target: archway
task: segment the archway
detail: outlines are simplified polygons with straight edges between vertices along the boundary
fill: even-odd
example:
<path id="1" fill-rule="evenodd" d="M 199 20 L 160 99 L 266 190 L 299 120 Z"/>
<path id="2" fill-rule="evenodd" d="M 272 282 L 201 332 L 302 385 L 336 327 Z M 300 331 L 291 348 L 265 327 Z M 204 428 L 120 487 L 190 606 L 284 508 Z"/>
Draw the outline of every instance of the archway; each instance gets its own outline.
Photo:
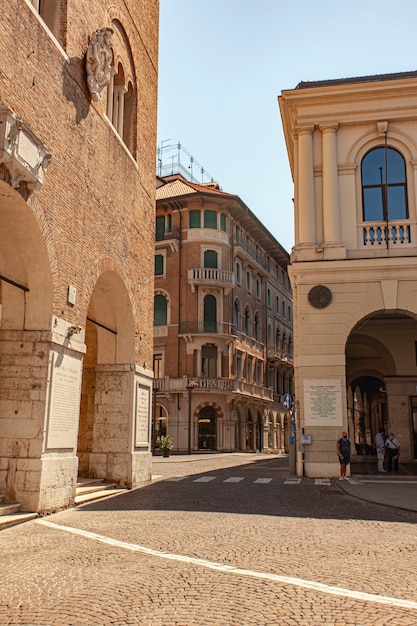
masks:
<path id="1" fill-rule="evenodd" d="M 248 409 L 247 413 L 246 428 L 246 451 L 248 451 L 252 452 L 254 449 L 254 428 L 252 415 L 250 410 Z"/>
<path id="2" fill-rule="evenodd" d="M 413 400 L 416 396 L 417 373 L 416 350 L 417 322 L 410 314 L 404 311 L 381 311 L 361 320 L 351 332 L 346 343 L 346 371 L 348 420 L 351 439 L 354 443 L 357 455 L 375 454 L 375 435 L 381 427 L 394 432 L 401 442 L 402 457 L 404 461 L 414 459 L 413 437 L 415 436 L 413 424 Z"/>
<path id="3" fill-rule="evenodd" d="M 52 280 L 49 257 L 40 225 L 47 229 L 41 210 L 29 206 L 20 194 L 4 181 L 0 180 L 0 398 L 0 465 L 4 471 L 0 472 L 0 491 L 10 500 L 17 500 L 28 510 L 38 510 L 42 468 L 39 462 L 44 447 L 45 419 L 49 365 L 50 335 L 52 324 Z M 37 468 L 29 473 L 25 468 L 30 467 Z M 22 476 L 28 476 L 28 480 L 22 481 Z M 0 165 L 0 179 L 3 174 Z"/>
<path id="4" fill-rule="evenodd" d="M 131 449 L 131 390 L 133 382 L 132 376 L 135 362 L 134 323 L 130 300 L 122 279 L 116 272 L 108 270 L 102 273 L 95 286 L 91 296 L 86 323 L 86 343 L 87 349 L 83 366 L 81 404 L 78 441 L 79 471 L 80 476 L 113 480 L 124 486 L 130 486 L 129 469 Z"/>
<path id="5" fill-rule="evenodd" d="M 198 450 L 216 450 L 216 422 L 217 424 L 216 415 L 217 417 L 216 409 L 212 406 L 206 406 L 200 410 L 198 417 Z"/>

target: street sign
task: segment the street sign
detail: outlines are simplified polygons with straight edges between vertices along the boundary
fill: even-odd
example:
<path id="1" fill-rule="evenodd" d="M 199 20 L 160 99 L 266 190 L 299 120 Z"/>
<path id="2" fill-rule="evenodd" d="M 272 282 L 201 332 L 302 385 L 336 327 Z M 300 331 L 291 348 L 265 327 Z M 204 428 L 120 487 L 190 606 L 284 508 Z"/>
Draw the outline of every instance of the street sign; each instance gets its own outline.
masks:
<path id="1" fill-rule="evenodd" d="M 282 404 L 286 410 L 290 409 L 292 405 L 292 398 L 290 394 L 289 393 L 285 393 L 282 397 Z"/>

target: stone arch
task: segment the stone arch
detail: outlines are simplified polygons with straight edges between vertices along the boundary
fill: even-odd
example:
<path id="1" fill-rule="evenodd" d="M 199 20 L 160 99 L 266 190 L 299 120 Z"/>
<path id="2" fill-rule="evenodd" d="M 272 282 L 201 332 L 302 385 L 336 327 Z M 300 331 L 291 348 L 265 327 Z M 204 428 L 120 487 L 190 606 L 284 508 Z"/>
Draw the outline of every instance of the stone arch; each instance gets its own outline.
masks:
<path id="1" fill-rule="evenodd" d="M 223 410 L 221 406 L 214 402 L 204 401 L 206 402 L 201 402 L 200 404 L 195 407 L 193 415 L 194 419 L 197 419 L 202 409 L 209 406 L 214 408 L 216 412 L 216 417 L 217 419 L 222 418 L 224 418 L 224 414 Z"/>

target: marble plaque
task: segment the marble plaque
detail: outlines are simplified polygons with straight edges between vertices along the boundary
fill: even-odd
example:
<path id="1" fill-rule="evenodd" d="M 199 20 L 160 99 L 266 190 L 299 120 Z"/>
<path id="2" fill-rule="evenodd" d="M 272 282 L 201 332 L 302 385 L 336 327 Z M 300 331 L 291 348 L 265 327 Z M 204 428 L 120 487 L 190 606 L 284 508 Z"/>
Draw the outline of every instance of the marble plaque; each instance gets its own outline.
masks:
<path id="1" fill-rule="evenodd" d="M 80 395 L 82 370 L 80 358 L 75 358 L 64 353 L 52 352 L 52 357 L 50 375 L 50 391 L 48 411 L 47 449 L 76 449 L 80 408 Z"/>
<path id="2" fill-rule="evenodd" d="M 342 395 L 342 387 L 340 379 L 306 379 L 304 382 L 304 412 L 305 424 L 311 426 L 343 426 Z"/>
<path id="3" fill-rule="evenodd" d="M 135 423 L 135 447 L 149 446 L 149 428 L 151 413 L 151 386 L 137 382 L 136 389 L 136 400 Z"/>

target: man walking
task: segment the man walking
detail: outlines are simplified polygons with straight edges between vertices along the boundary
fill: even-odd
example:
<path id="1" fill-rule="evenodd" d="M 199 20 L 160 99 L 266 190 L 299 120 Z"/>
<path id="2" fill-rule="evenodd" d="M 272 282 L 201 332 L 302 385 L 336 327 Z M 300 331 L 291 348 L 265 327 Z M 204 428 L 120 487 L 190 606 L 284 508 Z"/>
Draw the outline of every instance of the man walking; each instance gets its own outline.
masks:
<path id="1" fill-rule="evenodd" d="M 383 466 L 384 462 L 385 450 L 385 430 L 381 427 L 375 437 L 375 443 L 377 455 L 377 460 L 378 472 L 386 472 Z"/>

